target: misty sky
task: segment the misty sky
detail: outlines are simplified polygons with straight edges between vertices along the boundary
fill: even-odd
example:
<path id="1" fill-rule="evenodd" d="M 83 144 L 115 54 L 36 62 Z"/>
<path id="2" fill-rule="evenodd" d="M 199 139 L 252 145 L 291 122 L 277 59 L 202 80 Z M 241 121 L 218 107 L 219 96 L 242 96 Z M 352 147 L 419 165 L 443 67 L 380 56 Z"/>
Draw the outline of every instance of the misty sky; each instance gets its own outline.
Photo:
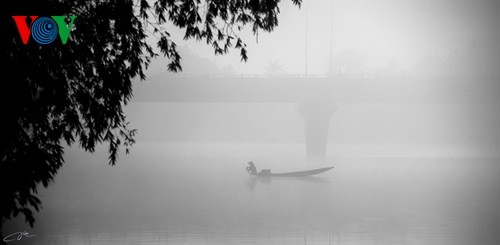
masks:
<path id="1" fill-rule="evenodd" d="M 498 44 L 500 40 L 497 23 L 499 23 L 500 2 L 492 0 L 439 0 L 435 1 L 427 0 L 420 1 L 410 0 L 315 0 L 304 2 L 301 10 L 288 1 L 282 1 L 279 25 L 272 33 L 259 33 L 258 39 L 252 35 L 249 29 L 241 34 L 248 45 L 249 57 L 248 63 L 240 62 L 239 52 L 235 50 L 226 56 L 214 56 L 212 48 L 203 42 L 189 41 L 182 41 L 183 31 L 179 30 L 170 31 L 182 50 L 184 73 L 233 73 L 240 74 L 279 73 L 306 74 L 306 59 L 308 74 L 328 74 L 331 62 L 334 73 L 359 73 L 363 74 L 394 73 L 400 72 L 421 74 L 444 73 L 451 71 L 472 69 L 476 66 L 493 66 L 487 70 L 493 72 L 500 59 Z M 161 64 L 154 64 L 150 72 L 155 73 L 161 72 Z M 204 64 L 213 63 L 218 70 L 211 65 L 198 66 Z M 280 69 L 270 69 L 272 63 Z M 331 51 L 334 57 L 330 62 Z M 162 63 L 160 58 L 156 63 Z"/>
<path id="2" fill-rule="evenodd" d="M 332 117 L 331 139 L 337 140 L 357 138 L 356 142 L 383 142 L 396 143 L 409 142 L 423 144 L 449 144 L 484 145 L 498 142 L 500 116 L 497 111 L 498 105 L 498 83 L 490 84 L 489 76 L 500 77 L 500 33 L 497 26 L 500 21 L 500 2 L 489 0 L 472 1 L 468 0 L 349 0 L 314 0 L 305 2 L 300 10 L 289 1 L 282 1 L 279 26 L 271 33 L 260 33 L 258 40 L 248 30 L 242 33 L 248 45 L 249 59 L 247 63 L 241 62 L 238 50 L 224 56 L 215 56 L 211 47 L 202 42 L 182 41 L 183 31 L 170 31 L 181 50 L 183 74 L 260 74 L 271 73 L 306 74 L 306 37 L 307 41 L 307 74 L 329 74 L 330 52 L 333 53 L 332 65 L 334 74 L 360 75 L 399 74 L 405 77 L 394 84 L 382 79 L 367 79 L 366 83 L 376 83 L 373 87 L 350 83 L 347 88 L 338 87 L 337 94 L 349 96 L 352 91 L 365 91 L 367 95 L 397 96 L 401 102 L 414 95 L 418 102 L 436 102 L 430 97 L 451 101 L 468 103 L 472 101 L 495 102 L 487 105 L 421 105 L 414 107 L 403 105 L 397 109 L 391 105 L 374 109 L 367 104 L 361 108 L 345 106 Z M 282 109 L 274 111 L 270 105 L 266 111 L 254 105 L 247 107 L 254 109 L 256 114 L 241 121 L 233 121 L 233 115 L 241 109 L 245 114 L 252 114 L 240 106 L 210 106 L 206 108 L 201 106 L 189 109 L 193 114 L 186 113 L 185 108 L 162 111 L 159 115 L 179 115 L 155 122 L 159 125 L 142 125 L 142 135 L 149 135 L 144 128 L 170 128 L 178 133 L 151 132 L 149 139 L 162 135 L 169 139 L 187 140 L 192 135 L 211 140 L 236 140 L 239 135 L 246 139 L 241 132 L 258 137 L 274 136 L 282 140 L 293 140 L 303 135 L 302 120 L 294 110 Z M 148 94 L 157 89 L 152 87 L 147 90 L 148 84 L 166 81 L 165 75 L 172 74 L 162 70 L 165 60 L 156 59 L 149 72 L 149 83 L 136 84 L 136 101 L 147 101 Z M 269 132 L 255 125 L 289 125 L 291 130 L 282 132 L 273 127 Z M 131 108 L 142 118 L 150 118 L 158 114 L 156 107 L 146 116 L 147 109 Z M 435 78 L 425 82 L 419 79 L 405 79 L 413 76 L 430 76 Z M 461 84 L 454 79 L 439 79 L 441 75 L 457 77 L 466 84 Z M 278 113 L 287 114 L 282 118 L 269 117 Z M 403 86 L 393 86 L 400 82 L 405 82 Z M 391 116 L 379 118 L 384 113 Z M 176 118 L 178 124 L 173 123 L 172 118 Z M 471 79 L 468 75 L 480 77 Z M 258 114 L 264 111 L 270 115 Z M 220 126 L 229 124 L 235 127 Z"/>

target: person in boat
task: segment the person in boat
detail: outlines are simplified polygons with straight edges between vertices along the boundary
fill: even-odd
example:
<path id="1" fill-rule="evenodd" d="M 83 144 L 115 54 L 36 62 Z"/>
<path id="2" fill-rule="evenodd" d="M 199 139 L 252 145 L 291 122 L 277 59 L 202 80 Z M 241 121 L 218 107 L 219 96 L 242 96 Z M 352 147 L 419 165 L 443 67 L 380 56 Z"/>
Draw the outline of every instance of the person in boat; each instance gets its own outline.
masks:
<path id="1" fill-rule="evenodd" d="M 249 172 L 251 174 L 256 174 L 257 172 L 257 170 L 253 162 L 251 161 L 249 162 L 248 163 L 249 166 L 246 167 L 247 172 Z"/>

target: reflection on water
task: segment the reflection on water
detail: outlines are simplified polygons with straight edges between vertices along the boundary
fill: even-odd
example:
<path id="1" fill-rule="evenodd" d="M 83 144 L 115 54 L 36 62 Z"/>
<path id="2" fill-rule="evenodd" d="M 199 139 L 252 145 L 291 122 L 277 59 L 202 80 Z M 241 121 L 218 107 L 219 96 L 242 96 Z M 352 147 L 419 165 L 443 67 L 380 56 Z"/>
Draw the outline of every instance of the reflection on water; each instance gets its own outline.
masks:
<path id="1" fill-rule="evenodd" d="M 4 233 L 26 230 L 38 236 L 23 240 L 21 244 L 454 244 L 498 244 L 500 237 L 497 232 L 500 222 L 500 192 L 498 185 L 500 166 L 497 159 L 465 158 L 425 158 L 403 157 L 327 158 L 324 163 L 311 163 L 300 157 L 267 156 L 251 160 L 245 155 L 215 156 L 205 157 L 198 155 L 180 157 L 138 145 L 131 156 L 124 156 L 119 165 L 113 167 L 105 165 L 105 156 L 69 152 L 66 165 L 52 186 L 41 192 L 43 208 L 38 215 L 35 229 L 30 229 L 22 222 L 9 226 Z M 249 176 L 245 169 L 248 160 L 254 161 L 258 168 L 270 168 L 278 173 L 334 165 L 334 169 L 316 176 L 299 178 L 257 178 Z"/>

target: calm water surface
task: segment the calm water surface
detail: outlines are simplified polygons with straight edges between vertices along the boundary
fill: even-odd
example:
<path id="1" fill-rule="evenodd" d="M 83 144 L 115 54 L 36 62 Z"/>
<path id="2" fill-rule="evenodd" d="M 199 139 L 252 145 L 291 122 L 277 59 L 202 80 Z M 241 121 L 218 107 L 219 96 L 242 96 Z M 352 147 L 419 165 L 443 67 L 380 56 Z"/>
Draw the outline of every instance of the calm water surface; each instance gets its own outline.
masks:
<path id="1" fill-rule="evenodd" d="M 386 244 L 498 244 L 500 240 L 498 229 L 500 225 L 500 163 L 498 159 L 454 157 L 383 156 L 335 157 L 312 161 L 293 154 L 298 149 L 287 146 L 272 146 L 281 148 L 280 154 L 257 154 L 227 145 L 227 154 L 218 154 L 193 147 L 180 150 L 166 146 L 137 145 L 131 155 L 123 156 L 117 166 L 107 166 L 105 155 L 100 152 L 94 155 L 69 150 L 66 164 L 52 185 L 40 192 L 43 208 L 37 215 L 35 228 L 31 228 L 19 222 L 8 227 L 3 233 L 25 230 L 38 235 L 11 244 Z M 328 172 L 309 178 L 262 179 L 250 177 L 245 171 L 246 163 L 251 160 L 260 168 L 270 168 L 276 173 L 328 166 L 336 166 Z M 199 154 L 190 154 L 191 149 Z"/>

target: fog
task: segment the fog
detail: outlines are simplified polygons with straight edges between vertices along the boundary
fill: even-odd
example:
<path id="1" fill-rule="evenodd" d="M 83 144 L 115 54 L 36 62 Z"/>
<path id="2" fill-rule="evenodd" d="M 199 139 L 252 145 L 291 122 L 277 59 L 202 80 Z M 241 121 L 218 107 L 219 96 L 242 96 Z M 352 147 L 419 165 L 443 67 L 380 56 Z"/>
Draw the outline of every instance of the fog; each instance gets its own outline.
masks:
<path id="1" fill-rule="evenodd" d="M 498 244 L 500 237 L 496 228 L 500 226 L 500 127 L 499 100 L 500 34 L 498 30 L 500 5 L 496 1 L 442 0 L 436 1 L 394 0 L 318 1 L 306 1 L 300 9 L 287 2 L 282 3 L 279 27 L 273 33 L 260 33 L 258 39 L 245 33 L 249 51 L 249 62 L 241 62 L 237 52 L 214 57 L 213 50 L 202 43 L 182 41 L 182 30 L 172 31 L 172 36 L 179 39 L 183 71 L 177 74 L 167 73 L 163 57 L 153 61 L 146 80 L 134 83 L 134 97 L 124 108 L 131 127 L 139 129 L 135 144 L 127 156 L 123 151 L 116 166 L 107 165 L 106 146 L 100 146 L 93 155 L 75 147 L 66 147 L 66 164 L 50 186 L 40 191 L 43 208 L 36 216 L 36 225 L 30 232 L 38 236 L 23 240 L 23 244 L 454 244 Z M 314 176 L 285 178 L 252 176 L 245 169 L 251 160 L 259 170 L 270 169 L 274 173 L 285 173 L 334 166 L 331 170 Z M 4 233 L 29 229 L 19 217 Z"/>
<path id="2" fill-rule="evenodd" d="M 497 208 L 500 203 L 498 188 L 498 176 L 500 169 L 497 158 L 456 156 L 456 152 L 423 149 L 393 148 L 371 151 L 362 147 L 342 147 L 330 149 L 322 163 L 311 163 L 304 155 L 303 145 L 254 143 L 216 143 L 212 144 L 152 142 L 139 141 L 130 155 L 123 156 L 117 166 L 106 166 L 105 148 L 92 155 L 76 150 L 69 150 L 67 159 L 68 163 L 60 173 L 52 186 L 40 193 L 44 203 L 42 211 L 36 215 L 37 225 L 29 232 L 38 235 L 22 242 L 28 244 L 302 244 L 495 244 L 498 240 L 499 213 Z M 316 176 L 293 178 L 268 178 L 252 177 L 243 169 L 250 158 L 258 167 L 287 172 L 322 164 L 335 165 L 334 169 Z M 22 225 L 12 229 L 24 229 Z"/>
<path id="3" fill-rule="evenodd" d="M 280 9 L 279 26 L 271 33 L 259 33 L 258 38 L 252 36 L 250 30 L 242 33 L 248 46 L 249 62 L 240 62 L 239 54 L 236 50 L 228 55 L 214 57 L 213 50 L 201 42 L 182 42 L 183 31 L 171 32 L 180 34 L 174 40 L 178 42 L 183 55 L 184 73 L 190 74 L 223 73 L 246 74 L 278 73 L 293 74 L 400 74 L 425 75 L 436 74 L 457 75 L 472 74 L 477 75 L 498 74 L 499 50 L 498 45 L 500 37 L 497 26 L 500 18 L 497 14 L 500 8 L 498 1 L 490 0 L 471 1 L 467 0 L 441 0 L 437 1 L 391 0 L 376 1 L 364 0 L 345 1 L 335 0 L 319 0 L 315 1 L 305 1 L 300 9 L 285 1 Z M 197 56 L 203 60 L 213 62 L 220 70 L 214 71 L 213 66 L 199 61 L 195 63 L 191 56 Z M 164 66 L 159 62 L 150 69 L 151 73 L 161 73 Z M 281 69 L 269 69 L 277 66 Z"/>

